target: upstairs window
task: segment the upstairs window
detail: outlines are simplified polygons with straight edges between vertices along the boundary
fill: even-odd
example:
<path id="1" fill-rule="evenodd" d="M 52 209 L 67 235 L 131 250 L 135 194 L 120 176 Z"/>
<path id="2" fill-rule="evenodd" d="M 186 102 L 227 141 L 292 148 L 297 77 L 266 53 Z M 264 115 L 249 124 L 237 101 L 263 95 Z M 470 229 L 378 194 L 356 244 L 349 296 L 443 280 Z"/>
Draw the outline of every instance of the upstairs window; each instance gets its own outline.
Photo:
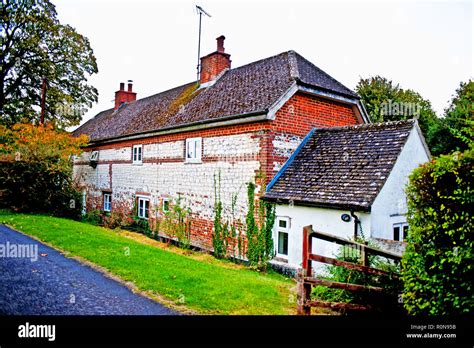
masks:
<path id="1" fill-rule="evenodd" d="M 407 223 L 397 223 L 393 225 L 393 239 L 396 241 L 404 241 L 406 240 L 408 236 L 409 226 Z"/>
<path id="2" fill-rule="evenodd" d="M 141 197 L 139 197 L 138 200 L 138 210 L 137 214 L 139 218 L 148 219 L 149 215 L 149 198 Z"/>
<path id="3" fill-rule="evenodd" d="M 201 161 L 202 145 L 202 138 L 188 138 L 190 139 L 186 139 L 186 147 L 185 160 L 186 162 L 195 163 L 200 163 Z"/>
<path id="4" fill-rule="evenodd" d="M 133 164 L 140 164 L 142 163 L 143 153 L 143 145 L 134 145 L 133 148 Z"/>
<path id="5" fill-rule="evenodd" d="M 111 210 L 111 193 L 104 193 L 103 196 L 103 210 L 106 212 L 110 212 Z"/>

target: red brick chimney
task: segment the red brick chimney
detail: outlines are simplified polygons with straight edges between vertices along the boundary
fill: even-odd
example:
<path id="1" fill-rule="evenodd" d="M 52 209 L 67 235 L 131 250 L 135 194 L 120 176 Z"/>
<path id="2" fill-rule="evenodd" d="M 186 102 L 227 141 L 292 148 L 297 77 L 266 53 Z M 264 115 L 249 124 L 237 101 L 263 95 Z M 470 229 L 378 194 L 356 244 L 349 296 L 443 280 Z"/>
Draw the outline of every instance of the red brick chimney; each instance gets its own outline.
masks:
<path id="1" fill-rule="evenodd" d="M 214 52 L 201 58 L 201 62 L 200 83 L 202 84 L 210 81 L 214 79 L 225 69 L 230 69 L 231 65 L 230 54 L 225 53 L 224 44 L 225 36 L 222 35 L 216 39 L 217 41 L 217 51 Z"/>
<path id="2" fill-rule="evenodd" d="M 120 88 L 119 90 L 115 92 L 115 103 L 114 110 L 118 110 L 121 104 L 126 103 L 132 102 L 136 100 L 136 93 L 132 91 L 133 85 L 131 80 L 129 80 L 128 83 L 128 89 L 129 90 L 125 91 L 125 86 L 124 82 L 120 83 Z"/>

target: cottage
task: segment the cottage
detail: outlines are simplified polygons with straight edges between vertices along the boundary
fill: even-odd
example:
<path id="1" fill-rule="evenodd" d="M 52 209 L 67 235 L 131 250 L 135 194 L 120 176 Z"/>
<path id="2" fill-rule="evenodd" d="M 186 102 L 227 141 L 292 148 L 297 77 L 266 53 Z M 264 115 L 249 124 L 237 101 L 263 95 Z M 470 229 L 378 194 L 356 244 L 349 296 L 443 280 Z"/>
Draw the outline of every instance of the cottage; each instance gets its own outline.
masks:
<path id="1" fill-rule="evenodd" d="M 133 211 L 141 218 L 152 222 L 160 217 L 178 195 L 191 210 L 193 216 L 191 244 L 212 250 L 212 240 L 215 176 L 221 174 L 221 198 L 225 215 L 231 210 L 233 194 L 237 197 L 235 207 L 236 218 L 244 222 L 247 209 L 246 183 L 253 181 L 257 184 L 257 200 L 263 185 L 270 181 L 312 128 L 317 128 L 363 124 L 369 121 L 357 95 L 294 51 L 286 52 L 236 68 L 231 68 L 230 56 L 224 49 L 224 36 L 217 38 L 217 51 L 201 58 L 201 79 L 139 100 L 130 82 L 126 88 L 123 82 L 115 95 L 115 104 L 113 108 L 101 112 L 74 131 L 74 135 L 85 134 L 90 137 L 90 144 L 82 156 L 76 159 L 74 165 L 74 177 L 82 191 L 85 210 L 98 209 L 104 211 Z"/>
<path id="2" fill-rule="evenodd" d="M 345 238 L 360 236 L 373 239 L 383 248 L 389 248 L 395 246 L 406 238 L 408 231 L 406 198 L 404 190 L 410 173 L 419 165 L 429 160 L 430 154 L 416 120 L 316 129 L 311 130 L 294 153 L 269 184 L 263 199 L 277 203 L 274 237 L 277 259 L 291 267 L 296 268 L 301 264 L 302 232 L 304 226 L 312 225 L 314 230 Z M 328 242 L 317 240 L 314 246 L 314 252 L 331 258 L 338 249 Z"/>

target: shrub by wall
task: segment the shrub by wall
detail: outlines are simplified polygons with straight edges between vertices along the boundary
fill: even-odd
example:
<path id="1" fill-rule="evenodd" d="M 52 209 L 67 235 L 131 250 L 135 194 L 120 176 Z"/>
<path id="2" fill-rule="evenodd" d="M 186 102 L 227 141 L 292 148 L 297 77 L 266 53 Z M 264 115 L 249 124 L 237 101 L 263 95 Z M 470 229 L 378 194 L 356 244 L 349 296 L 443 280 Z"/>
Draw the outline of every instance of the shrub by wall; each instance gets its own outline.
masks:
<path id="1" fill-rule="evenodd" d="M 52 126 L 25 124 L 16 124 L 11 129 L 0 125 L 0 189 L 1 195 L 0 206 L 9 208 L 19 211 L 42 212 L 72 217 L 80 216 L 81 204 L 80 194 L 76 191 L 72 178 L 72 155 L 79 155 L 82 147 L 88 142 L 86 137 L 74 138 L 68 133 L 55 130 Z"/>
<path id="2" fill-rule="evenodd" d="M 474 308 L 474 235 L 474 219 L 472 214 L 474 210 L 473 177 L 474 152 L 472 149 L 462 153 L 457 153 L 438 157 L 414 171 L 410 178 L 410 182 L 407 192 L 408 197 L 410 233 L 406 250 L 402 262 L 402 276 L 404 283 L 403 299 L 405 308 L 412 314 L 444 315 L 449 314 L 470 313 Z"/>

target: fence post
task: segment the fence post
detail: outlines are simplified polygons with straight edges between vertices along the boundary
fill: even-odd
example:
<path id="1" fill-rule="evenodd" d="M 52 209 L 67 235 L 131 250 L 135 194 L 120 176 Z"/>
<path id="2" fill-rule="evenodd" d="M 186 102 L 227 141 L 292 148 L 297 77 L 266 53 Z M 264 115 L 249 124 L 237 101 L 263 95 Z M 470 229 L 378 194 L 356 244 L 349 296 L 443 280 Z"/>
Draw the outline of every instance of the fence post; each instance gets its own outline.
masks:
<path id="1" fill-rule="evenodd" d="M 298 314 L 307 315 L 311 315 L 311 307 L 305 304 L 308 300 L 309 302 L 311 298 L 311 291 L 312 287 L 310 283 L 306 283 L 304 279 L 306 277 L 311 277 L 312 273 L 311 260 L 309 259 L 309 255 L 312 250 L 312 239 L 311 235 L 312 231 L 312 225 L 303 227 L 303 237 L 302 260 L 302 266 L 300 288 L 300 303 L 301 303 L 298 307 Z"/>
<path id="2" fill-rule="evenodd" d="M 303 315 L 304 313 L 304 298 L 305 300 L 304 293 L 304 278 L 303 271 L 302 269 L 298 269 L 297 274 L 297 314 L 299 315 Z"/>
<path id="3" fill-rule="evenodd" d="M 366 246 L 361 246 L 360 256 L 362 265 L 368 267 L 369 265 L 368 254 L 369 254 L 365 247 Z"/>

